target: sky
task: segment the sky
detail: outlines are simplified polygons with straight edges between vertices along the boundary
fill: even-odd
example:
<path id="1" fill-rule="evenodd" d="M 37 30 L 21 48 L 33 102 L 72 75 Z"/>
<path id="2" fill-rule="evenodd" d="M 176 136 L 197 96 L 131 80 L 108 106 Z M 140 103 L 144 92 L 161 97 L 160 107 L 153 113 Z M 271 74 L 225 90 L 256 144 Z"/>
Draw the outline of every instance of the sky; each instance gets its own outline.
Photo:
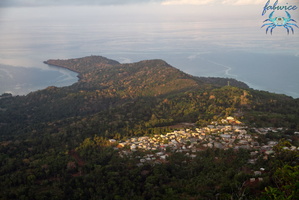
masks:
<path id="1" fill-rule="evenodd" d="M 28 46 L 26 38 L 33 35 L 39 36 L 37 32 L 32 31 L 42 24 L 48 27 L 60 25 L 66 29 L 76 22 L 81 26 L 84 34 L 84 28 L 88 29 L 90 27 L 84 27 L 87 22 L 96 24 L 102 22 L 102 24 L 106 23 L 107 27 L 112 23 L 122 23 L 137 22 L 145 24 L 143 28 L 154 32 L 152 36 L 158 38 L 158 34 L 163 35 L 164 32 L 171 27 L 158 27 L 155 29 L 150 29 L 147 24 L 154 22 L 171 22 L 166 26 L 172 26 L 174 33 L 179 31 L 184 24 L 178 24 L 183 22 L 190 23 L 205 22 L 205 26 L 211 31 L 215 31 L 216 34 L 207 35 L 204 28 L 190 27 L 195 30 L 192 36 L 196 40 L 208 41 L 210 44 L 214 44 L 225 47 L 234 46 L 256 48 L 256 51 L 260 51 L 261 46 L 270 49 L 291 49 L 295 54 L 299 54 L 299 46 L 293 44 L 298 38 L 299 29 L 294 27 L 295 34 L 287 35 L 285 28 L 278 28 L 274 29 L 275 33 L 271 36 L 265 34 L 267 26 L 262 28 L 263 22 L 270 15 L 270 10 L 262 17 L 263 8 L 268 0 L 0 0 L 0 40 L 3 47 L 3 51 L 6 51 L 5 44 L 19 46 Z M 295 5 L 299 7 L 299 0 L 279 0 L 279 5 Z M 293 18 L 299 22 L 299 9 L 290 12 Z M 62 33 L 57 33 L 57 37 L 68 41 L 67 35 Z M 206 34 L 204 39 L 196 35 L 198 30 L 202 31 Z M 282 11 L 278 11 L 273 15 L 286 17 L 286 13 Z M 23 33 L 24 38 L 18 36 L 13 39 L 12 32 L 17 33 Z M 122 27 L 122 32 L 126 34 L 130 32 L 126 27 Z M 26 25 L 25 27 L 20 26 L 23 20 Z M 139 24 L 133 28 L 136 28 L 135 32 L 139 32 L 138 28 Z M 185 34 L 181 33 L 178 37 L 183 38 Z M 275 0 L 270 0 L 270 5 L 274 4 Z M 1 47 L 0 50 L 0 61 L 2 61 L 1 54 Z M 116 35 L 118 31 L 112 33 Z"/>
<path id="2" fill-rule="evenodd" d="M 251 37 L 251 33 L 242 31 L 251 26 L 256 27 L 256 31 L 260 31 L 263 23 L 272 11 L 268 11 L 263 17 L 262 14 L 263 8 L 268 0 L 0 0 L 0 28 L 5 29 L 5 24 L 9 27 L 11 19 L 12 23 L 16 18 L 34 23 L 38 20 L 53 23 L 57 23 L 71 21 L 76 14 L 76 20 L 82 18 L 82 26 L 84 20 L 94 20 L 103 21 L 107 23 L 116 21 L 133 22 L 137 21 L 146 23 L 156 21 L 167 21 L 188 22 L 205 21 L 212 26 L 214 25 L 217 32 L 223 31 L 227 33 L 233 29 L 240 32 L 240 39 L 242 35 L 245 41 Z M 277 38 L 278 34 L 271 37 L 272 40 L 281 40 L 278 42 L 288 45 L 293 42 L 292 39 L 298 36 L 298 34 L 290 35 L 290 37 Z M 299 7 L 299 0 L 278 0 L 280 6 L 288 5 L 295 5 Z M 299 9 L 293 11 L 289 11 L 294 19 L 299 22 Z M 282 11 L 276 11 L 274 17 L 279 16 L 286 17 L 286 13 Z M 283 28 L 276 28 L 275 31 L 280 30 L 284 33 L 286 30 Z M 270 0 L 270 5 L 274 4 L 275 0 Z M 265 37 L 265 42 L 269 41 L 270 37 Z M 297 27 L 294 27 L 295 33 L 298 33 Z M 225 37 L 219 34 L 219 38 Z M 284 43 L 280 41 L 287 39 Z M 38 8 L 43 6 L 43 10 Z M 262 29 L 267 29 L 267 26 Z"/>
<path id="3" fill-rule="evenodd" d="M 259 13 L 261 15 L 263 8 L 268 0 L 0 0 L 0 8 L 23 7 L 27 8 L 30 7 L 55 7 L 78 6 L 85 7 L 83 6 L 107 7 L 112 6 L 116 7 L 131 6 L 139 7 L 142 12 L 148 13 L 150 9 L 154 8 L 150 6 L 156 6 L 152 12 L 158 11 L 156 12 L 171 12 L 176 14 L 189 12 L 201 12 L 213 15 L 223 15 L 224 18 L 231 13 L 231 11 L 239 10 L 239 17 L 247 17 L 246 13 L 250 12 L 256 14 L 254 13 Z M 279 0 L 278 6 L 295 5 L 299 8 L 299 0 Z M 292 11 L 296 18 L 299 18 L 299 9 Z M 6 11 L 2 9 L 0 12 L 0 18 Z M 270 0 L 270 6 L 273 5 L 276 0 Z M 283 12 L 281 16 L 286 15 Z M 147 8 L 143 7 L 147 5 Z M 270 14 L 270 11 L 267 13 Z"/>
<path id="4" fill-rule="evenodd" d="M 190 74 L 201 75 L 204 71 L 205 66 L 228 70 L 229 74 L 234 74 L 234 71 L 229 69 L 239 66 L 260 68 L 264 66 L 275 64 L 272 58 L 281 56 L 284 61 L 286 54 L 294 56 L 293 60 L 287 60 L 282 64 L 295 67 L 299 53 L 299 29 L 294 26 L 294 34 L 288 34 L 283 27 L 275 28 L 272 35 L 266 32 L 266 27 L 260 28 L 271 12 L 270 10 L 262 17 L 262 12 L 267 0 L 0 0 L 0 64 L 15 66 L 44 68 L 42 61 L 52 58 L 64 59 L 92 55 L 102 55 L 123 62 L 133 62 L 145 59 L 160 58 Z M 278 0 L 280 6 L 289 5 L 295 5 L 299 8 L 299 0 Z M 239 53 L 248 53 L 259 54 L 254 59 L 249 59 L 246 64 L 242 62 L 243 57 Z M 299 9 L 290 11 L 291 17 L 299 23 Z M 277 10 L 273 16 L 286 17 L 286 12 Z M 294 78 L 298 74 L 288 71 Z M 273 5 L 276 0 L 271 0 L 269 5 Z M 291 77 L 287 73 L 285 77 Z"/>
<path id="5" fill-rule="evenodd" d="M 121 6 L 156 6 L 156 8 L 168 11 L 177 12 L 180 10 L 185 13 L 188 12 L 201 12 L 206 13 L 223 15 L 225 16 L 230 13 L 230 10 L 239 10 L 240 17 L 244 16 L 247 12 L 254 9 L 256 12 L 258 9 L 261 15 L 263 8 L 268 0 L 0 0 L 0 8 L 21 7 L 54 7 L 77 6 L 94 6 L 101 7 L 114 6 L 118 7 Z M 295 5 L 299 8 L 299 0 L 279 0 L 278 6 Z M 291 12 L 295 13 L 296 17 L 299 17 L 299 9 Z M 273 5 L 276 0 L 270 0 L 269 6 Z M 140 7 L 140 10 L 148 10 L 152 8 L 150 7 L 146 8 Z M 194 11 L 195 8 L 204 8 L 204 10 L 198 10 Z M 3 16 L 4 10 L 0 11 L 0 17 Z"/>
<path id="6" fill-rule="evenodd" d="M 116 5 L 135 4 L 150 3 L 154 3 L 164 5 L 217 5 L 221 4 L 226 5 L 260 5 L 265 4 L 265 0 L 0 0 L 0 6 L 37 6 L 70 5 Z M 298 0 L 292 0 L 293 3 Z"/>

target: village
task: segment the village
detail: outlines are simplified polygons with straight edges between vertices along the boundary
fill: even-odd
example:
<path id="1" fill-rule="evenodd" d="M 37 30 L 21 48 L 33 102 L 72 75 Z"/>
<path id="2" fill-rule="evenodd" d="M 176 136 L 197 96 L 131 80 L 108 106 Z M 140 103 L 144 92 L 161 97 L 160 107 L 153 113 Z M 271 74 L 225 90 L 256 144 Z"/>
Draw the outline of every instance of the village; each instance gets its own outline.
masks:
<path id="1" fill-rule="evenodd" d="M 278 144 L 278 141 L 273 139 L 267 139 L 265 143 L 258 139 L 270 132 L 275 133 L 286 131 L 286 128 L 274 128 L 270 127 L 264 128 L 252 128 L 248 131 L 249 128 L 239 121 L 232 117 L 227 117 L 226 119 L 222 119 L 220 124 L 213 122 L 209 125 L 207 127 L 191 129 L 183 129 L 160 135 L 154 135 L 152 138 L 147 136 L 130 138 L 125 141 L 117 141 L 113 139 L 108 140 L 115 146 L 115 150 L 118 150 L 121 157 L 126 157 L 133 158 L 138 160 L 137 166 L 142 166 L 145 164 L 149 164 L 154 165 L 168 162 L 167 157 L 174 153 L 179 152 L 185 155 L 186 160 L 194 160 L 197 156 L 197 152 L 207 150 L 208 148 L 225 149 L 223 150 L 232 149 L 236 151 L 240 149 L 246 149 L 250 151 L 250 157 L 248 160 L 248 164 L 254 166 L 259 158 L 266 160 L 268 160 L 270 156 L 274 156 L 274 146 Z M 265 168 L 262 167 L 251 171 L 252 176 L 247 182 L 247 184 L 257 184 L 263 180 L 263 173 L 266 173 Z M 293 146 L 283 147 L 283 149 L 287 151 L 295 151 L 299 152 L 299 147 Z M 143 153 L 136 156 L 135 152 L 143 152 Z M 299 136 L 299 132 L 295 132 L 294 135 Z"/>
<path id="2" fill-rule="evenodd" d="M 232 117 L 227 117 L 226 119 L 222 119 L 220 124 L 213 122 L 205 128 L 195 128 L 195 130 L 187 129 L 174 131 L 163 135 L 155 135 L 152 137 L 147 136 L 130 138 L 125 141 L 117 141 L 113 139 L 109 139 L 110 143 L 116 144 L 115 150 L 119 150 L 120 157 L 129 156 L 134 152 L 139 151 L 144 151 L 144 156 L 138 156 L 139 161 L 138 166 L 141 166 L 146 163 L 155 164 L 166 162 L 168 156 L 176 152 L 184 153 L 186 157 L 195 158 L 197 156 L 196 152 L 205 150 L 209 148 L 227 149 L 231 148 L 235 150 L 242 149 L 246 149 L 251 150 L 252 158 L 248 160 L 248 163 L 255 164 L 258 156 L 262 155 L 265 160 L 274 153 L 273 147 L 278 144 L 278 141 L 272 140 L 268 140 L 267 143 L 259 143 L 258 140 L 261 135 L 265 135 L 269 132 L 277 132 L 286 130 L 283 128 L 253 128 L 250 133 L 246 130 L 249 128 L 241 122 Z M 299 151 L 299 147 L 292 146 L 290 147 L 285 147 L 286 150 Z"/>

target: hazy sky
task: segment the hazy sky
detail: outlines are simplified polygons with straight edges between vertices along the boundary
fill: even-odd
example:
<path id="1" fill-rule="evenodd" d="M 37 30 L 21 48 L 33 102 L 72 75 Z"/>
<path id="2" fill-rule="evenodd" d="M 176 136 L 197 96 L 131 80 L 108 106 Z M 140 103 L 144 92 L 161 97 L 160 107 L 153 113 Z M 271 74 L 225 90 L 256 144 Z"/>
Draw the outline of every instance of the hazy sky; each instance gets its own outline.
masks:
<path id="1" fill-rule="evenodd" d="M 261 28 L 262 23 L 269 16 L 270 10 L 262 17 L 263 8 L 267 0 L 0 0 L 0 38 L 3 54 L 7 52 L 8 47 L 14 45 L 17 47 L 28 43 L 30 37 L 34 38 L 43 36 L 43 34 L 33 30 L 43 25 L 45 29 L 52 26 L 59 26 L 71 32 L 69 24 L 81 26 L 80 33 L 94 32 L 90 27 L 85 27 L 86 23 L 92 24 L 96 24 L 95 28 L 100 27 L 99 23 L 105 27 L 104 30 L 109 31 L 113 34 L 135 35 L 135 33 L 142 33 L 140 26 L 147 34 L 139 37 L 147 38 L 151 37 L 157 39 L 154 43 L 171 28 L 172 34 L 176 34 L 178 38 L 184 38 L 180 41 L 187 45 L 190 38 L 199 41 L 208 42 L 213 45 L 228 47 L 233 46 L 244 48 L 248 47 L 257 51 L 264 47 L 268 49 L 279 50 L 292 50 L 295 54 L 299 54 L 298 39 L 299 29 L 294 27 L 295 34 L 286 35 L 286 29 L 281 27 L 275 28 L 272 37 L 270 34 L 266 35 L 266 27 Z M 279 5 L 297 5 L 299 8 L 299 0 L 279 0 Z M 151 28 L 149 24 L 155 22 L 172 22 L 162 27 Z M 187 34 L 179 32 L 184 28 L 184 22 L 189 23 L 194 23 Z M 115 31 L 111 23 L 121 23 L 122 21 L 128 27 L 119 27 Z M 290 12 L 293 18 L 299 22 L 299 9 Z M 55 35 L 68 41 L 70 37 L 64 32 L 60 32 Z M 274 16 L 281 16 L 286 17 L 286 13 L 282 11 L 277 11 Z M 132 27 L 128 28 L 130 22 L 139 23 Z M 271 0 L 270 5 L 274 4 L 275 0 Z M 101 38 L 105 37 L 101 35 L 100 33 L 97 37 Z M 198 22 L 205 22 L 202 24 L 196 25 Z M 13 37 L 13 33 L 20 35 Z M 136 41 L 132 37 L 132 43 Z M 22 24 L 27 24 L 23 28 Z"/>
<path id="2" fill-rule="evenodd" d="M 161 58 L 178 68 L 193 75 L 229 76 L 231 77 L 245 79 L 240 76 L 236 77 L 237 69 L 241 68 L 247 73 L 247 69 L 260 70 L 261 80 L 268 76 L 269 70 L 264 70 L 266 66 L 272 66 L 276 69 L 283 69 L 283 71 L 273 70 L 276 74 L 271 77 L 279 77 L 284 80 L 291 80 L 286 85 L 294 86 L 298 84 L 299 29 L 294 26 L 294 34 L 287 34 L 287 30 L 282 27 L 278 27 L 273 30 L 273 34 L 266 34 L 266 27 L 261 28 L 263 21 L 269 17 L 270 10 L 262 17 L 263 8 L 268 0 L 0 0 L 0 64 L 15 66 L 46 68 L 41 62 L 51 58 L 68 58 L 81 57 L 89 55 L 102 55 L 123 62 L 133 62 L 146 59 Z M 299 6 L 299 0 L 279 0 L 279 6 L 294 5 Z M 261 86 L 269 84 L 274 88 L 272 79 L 259 84 L 256 80 L 245 80 Z M 290 12 L 292 18 L 299 24 L 299 9 Z M 276 11 L 274 16 L 286 17 L 286 13 L 282 11 Z M 299 91 L 297 90 L 294 96 L 299 96 Z M 271 0 L 270 5 L 274 4 L 275 0 Z M 216 74 L 210 70 L 218 70 Z M 280 75 L 286 73 L 284 77 Z"/>
<path id="3" fill-rule="evenodd" d="M 237 14 L 239 18 L 244 18 L 248 17 L 261 16 L 262 10 L 268 0 L 0 0 L 0 8 L 23 7 L 27 8 L 30 7 L 56 7 L 79 6 L 112 7 L 110 6 L 119 7 L 126 6 L 129 12 L 128 6 L 140 7 L 138 9 L 145 14 L 150 12 L 154 13 L 156 12 L 180 14 L 188 14 L 196 13 L 198 16 L 200 13 L 207 14 L 211 14 L 207 18 L 211 17 L 212 21 L 214 16 L 219 15 L 225 17 Z M 279 6 L 292 5 L 299 7 L 299 0 L 279 0 Z M 293 18 L 299 18 L 299 9 L 291 12 Z M 4 16 L 5 10 L 0 10 L 0 17 Z M 271 0 L 269 5 L 273 5 L 276 0 Z M 285 13 L 281 11 L 275 11 L 282 13 L 281 16 L 285 16 Z M 266 16 L 270 15 L 270 10 L 268 12 Z M 154 8 L 150 6 L 155 6 Z"/>
<path id="4" fill-rule="evenodd" d="M 115 5 L 132 4 L 151 3 L 155 3 L 165 5 L 213 5 L 217 4 L 217 5 L 221 4 L 234 5 L 258 5 L 265 4 L 266 0 L 1 0 L 0 3 L 1 6 L 37 6 L 60 5 Z M 298 2 L 297 0 L 293 0 L 290 2 Z M 282 2 L 284 1 L 279 1 Z"/>

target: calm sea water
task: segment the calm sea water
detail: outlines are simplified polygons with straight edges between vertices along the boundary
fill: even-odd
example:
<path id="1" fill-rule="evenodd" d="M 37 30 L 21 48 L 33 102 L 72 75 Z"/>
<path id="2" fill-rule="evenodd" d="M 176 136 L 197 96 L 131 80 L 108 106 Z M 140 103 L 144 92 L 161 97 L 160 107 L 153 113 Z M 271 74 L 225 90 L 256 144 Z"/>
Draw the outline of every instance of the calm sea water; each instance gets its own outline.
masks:
<path id="1" fill-rule="evenodd" d="M 166 13 L 162 10 L 143 12 L 138 8 L 130 7 L 126 9 L 122 7 L 77 7 L 49 8 L 40 7 L 36 8 L 4 8 L 0 10 L 0 93 L 10 92 L 16 95 L 21 95 L 50 86 L 63 86 L 70 85 L 77 81 L 77 74 L 66 70 L 47 66 L 42 62 L 49 59 L 63 59 L 96 55 L 105 56 L 123 63 L 134 62 L 146 59 L 162 59 L 177 68 L 187 73 L 197 76 L 206 76 L 235 78 L 245 82 L 252 88 L 285 94 L 299 98 L 299 30 L 295 29 L 295 34 L 287 35 L 284 29 L 274 29 L 273 35 L 265 34 L 265 30 L 260 28 L 265 17 L 252 11 L 243 16 L 233 17 L 234 13 L 226 19 L 221 16 L 207 17 L 200 13 L 208 14 L 203 12 L 179 13 Z"/>
<path id="2" fill-rule="evenodd" d="M 16 67 L 4 65 L 0 65 L 0 94 L 7 93 L 11 93 L 15 95 L 22 95 L 45 88 L 49 86 L 66 86 L 72 84 L 78 80 L 77 73 L 71 72 L 70 71 L 54 67 L 49 69 L 33 68 Z"/>

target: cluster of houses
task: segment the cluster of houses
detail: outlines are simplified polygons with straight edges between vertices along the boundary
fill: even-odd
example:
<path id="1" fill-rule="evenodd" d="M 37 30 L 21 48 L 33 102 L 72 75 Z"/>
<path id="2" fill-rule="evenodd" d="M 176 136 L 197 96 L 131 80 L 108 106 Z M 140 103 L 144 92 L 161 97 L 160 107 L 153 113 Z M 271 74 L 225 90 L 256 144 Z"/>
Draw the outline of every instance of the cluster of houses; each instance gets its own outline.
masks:
<path id="1" fill-rule="evenodd" d="M 247 133 L 247 127 L 243 125 L 240 121 L 236 120 L 232 117 L 228 117 L 227 119 L 222 120 L 222 124 L 214 123 L 203 128 L 197 128 L 194 130 L 187 129 L 168 133 L 164 135 L 155 135 L 152 137 L 144 136 L 131 138 L 125 141 L 118 141 L 111 139 L 110 143 L 117 143 L 117 147 L 121 156 L 128 155 L 135 151 L 142 151 L 146 152 L 144 156 L 139 158 L 140 160 L 140 165 L 147 162 L 154 163 L 158 163 L 165 162 L 166 158 L 172 153 L 177 152 L 185 153 L 185 155 L 191 158 L 196 158 L 196 152 L 204 150 L 208 148 L 215 148 L 226 149 L 231 148 L 236 149 L 248 149 L 252 150 L 252 158 L 247 162 L 254 164 L 257 156 L 261 152 L 265 155 L 265 159 L 270 155 L 274 153 L 273 148 L 278 142 L 276 141 L 270 141 L 266 144 L 259 144 L 258 139 L 260 134 L 265 134 L 269 131 L 275 132 L 276 131 L 281 131 L 284 129 L 268 128 L 255 129 L 255 133 Z M 299 150 L 299 148 L 292 146 L 289 150 Z"/>

